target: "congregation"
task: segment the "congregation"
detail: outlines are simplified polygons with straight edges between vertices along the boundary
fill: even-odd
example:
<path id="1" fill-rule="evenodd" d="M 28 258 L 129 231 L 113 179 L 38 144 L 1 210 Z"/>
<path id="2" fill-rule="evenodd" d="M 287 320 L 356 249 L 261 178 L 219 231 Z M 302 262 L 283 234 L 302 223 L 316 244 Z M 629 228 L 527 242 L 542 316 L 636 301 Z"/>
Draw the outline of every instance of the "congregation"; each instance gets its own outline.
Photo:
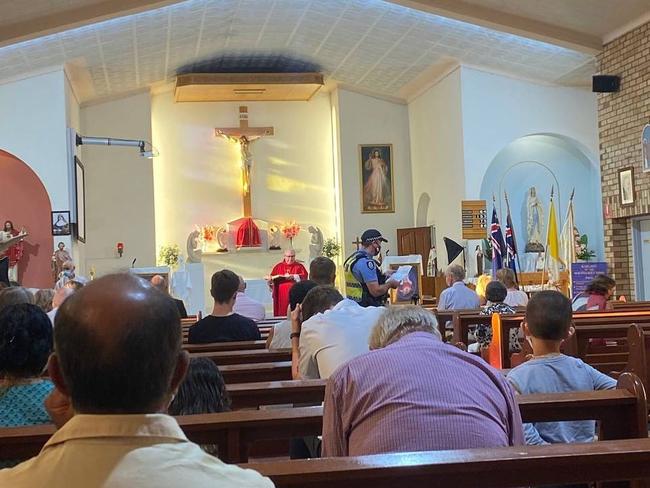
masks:
<path id="1" fill-rule="evenodd" d="M 192 486 L 207 486 L 213 478 L 228 480 L 226 486 L 270 486 L 270 482 L 255 473 L 223 464 L 218 459 L 220 445 L 190 443 L 171 416 L 229 412 L 232 404 L 226 381 L 213 359 L 190 356 L 182 347 L 181 306 L 164 290 L 157 275 L 149 283 L 131 274 L 114 274 L 86 284 L 67 284 L 52 294 L 52 303 L 42 303 L 25 288 L 14 286 L 0 290 L 0 367 L 2 386 L 0 426 L 26 426 L 53 422 L 59 429 L 36 458 L 21 463 L 19 459 L 2 460 L 1 486 L 36 486 L 44 480 L 61 487 L 65 481 L 86 479 L 90 486 L 100 486 L 100 478 L 110 477 L 118 487 L 122 481 L 138 479 L 150 486 L 160 486 L 164 478 L 191 480 Z M 446 343 L 433 313 L 419 306 L 362 306 L 353 292 L 345 299 L 334 286 L 335 265 L 324 256 L 310 263 L 310 278 L 292 286 L 286 320 L 276 323 L 265 344 L 269 351 L 290 347 L 293 381 L 325 379 L 322 437 L 292 439 L 290 457 L 325 457 L 594 441 L 594 421 L 523 423 L 515 395 L 613 389 L 617 382 L 577 358 L 562 354 L 563 344 L 571 336 L 572 307 L 570 301 L 557 291 L 538 291 L 528 302 L 521 332 L 532 353 L 525 362 L 504 374 L 483 360 L 492 340 L 491 328 L 477 325 L 475 354 L 464 352 L 461 347 Z M 187 344 L 208 344 L 260 340 L 257 322 L 233 311 L 242 289 L 240 276 L 223 269 L 212 276 L 213 312 L 188 328 Z M 505 270 L 487 285 L 483 299 L 464 283 L 464 269 L 454 264 L 445 271 L 449 287 L 441 294 L 439 310 L 472 308 L 483 314 L 516 314 L 516 309 L 505 303 L 509 296 L 519 301 L 511 274 Z M 94 459 L 95 466 L 89 475 L 82 462 L 66 463 L 65 459 Z M 606 277 L 597 277 L 590 289 L 599 291 Z M 52 323 L 46 314 L 48 308 L 57 311 Z M 520 349 L 519 335 L 511 337 Z"/>

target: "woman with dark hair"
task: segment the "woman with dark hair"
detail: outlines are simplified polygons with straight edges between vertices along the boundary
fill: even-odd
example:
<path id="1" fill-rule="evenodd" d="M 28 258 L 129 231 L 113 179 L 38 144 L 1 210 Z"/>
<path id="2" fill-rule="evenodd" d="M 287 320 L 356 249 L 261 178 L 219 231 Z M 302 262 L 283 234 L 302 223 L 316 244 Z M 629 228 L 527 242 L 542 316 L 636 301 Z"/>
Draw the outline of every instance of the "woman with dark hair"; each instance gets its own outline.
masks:
<path id="1" fill-rule="evenodd" d="M 599 274 L 588 284 L 584 292 L 580 293 L 573 299 L 572 306 L 573 311 L 601 311 L 611 309 L 612 305 L 608 301 L 613 295 L 616 284 L 615 280 L 604 274 Z"/>
<path id="2" fill-rule="evenodd" d="M 53 388 L 51 381 L 41 377 L 53 347 L 52 326 L 46 314 L 36 305 L 23 303 L 9 306 L 0 311 L 0 413 L 0 427 L 20 426 L 47 423 L 51 421 L 42 403 Z"/>
<path id="3" fill-rule="evenodd" d="M 44 406 L 44 401 L 54 387 L 50 380 L 41 377 L 53 347 L 53 336 L 51 322 L 45 313 L 36 305 L 25 303 L 6 306 L 0 313 L 0 427 L 14 427 L 41 424 L 52 422 Z M 0 460 L 0 468 L 11 467 L 22 460 Z"/>
<path id="4" fill-rule="evenodd" d="M 231 401 L 226 389 L 224 380 L 218 368 L 213 361 L 207 358 L 191 358 L 187 374 L 168 410 L 169 415 L 186 415 L 223 412 L 230 411 Z M 201 445 L 202 449 L 208 453 L 216 456 L 218 452 L 216 445 Z"/>

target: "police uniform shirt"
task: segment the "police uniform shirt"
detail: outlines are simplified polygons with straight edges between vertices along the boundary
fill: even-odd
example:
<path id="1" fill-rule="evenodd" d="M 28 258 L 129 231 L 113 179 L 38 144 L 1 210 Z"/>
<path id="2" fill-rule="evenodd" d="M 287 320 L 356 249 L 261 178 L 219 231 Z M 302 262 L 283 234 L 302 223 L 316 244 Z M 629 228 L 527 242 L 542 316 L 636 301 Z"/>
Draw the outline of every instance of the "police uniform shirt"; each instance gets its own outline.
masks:
<path id="1" fill-rule="evenodd" d="M 358 281 L 362 283 L 377 282 L 378 278 L 377 274 L 378 266 L 376 262 L 371 255 L 364 251 L 360 251 L 364 256 L 359 259 L 352 269 L 352 273 Z"/>

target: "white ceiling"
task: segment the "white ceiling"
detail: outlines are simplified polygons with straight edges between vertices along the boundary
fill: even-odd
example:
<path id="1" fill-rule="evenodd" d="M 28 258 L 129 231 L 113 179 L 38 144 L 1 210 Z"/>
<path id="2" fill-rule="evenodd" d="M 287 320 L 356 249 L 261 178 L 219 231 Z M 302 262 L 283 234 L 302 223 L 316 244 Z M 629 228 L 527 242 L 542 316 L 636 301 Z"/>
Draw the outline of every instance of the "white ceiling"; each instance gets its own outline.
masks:
<path id="1" fill-rule="evenodd" d="M 81 97 L 84 101 L 120 95 L 173 79 L 178 69 L 185 65 L 226 55 L 248 58 L 253 54 L 268 60 L 294 58 L 319 65 L 326 77 L 356 88 L 388 96 L 407 96 L 401 89 L 435 66 L 448 66 L 451 60 L 545 82 L 574 84 L 582 82 L 593 70 L 593 57 L 588 54 L 377 0 L 188 0 L 176 4 L 128 16 L 93 24 L 0 48 L 0 82 L 69 62 L 87 71 L 86 86 Z M 499 4 L 518 3 L 493 0 L 480 0 Z M 546 0 L 562 4 L 562 0 Z"/>
<path id="2" fill-rule="evenodd" d="M 535 0 L 531 1 L 513 0 L 462 0 L 463 2 L 477 6 L 486 7 L 501 12 L 515 15 L 579 32 L 596 36 L 602 39 L 617 29 L 650 11 L 650 0 Z"/>

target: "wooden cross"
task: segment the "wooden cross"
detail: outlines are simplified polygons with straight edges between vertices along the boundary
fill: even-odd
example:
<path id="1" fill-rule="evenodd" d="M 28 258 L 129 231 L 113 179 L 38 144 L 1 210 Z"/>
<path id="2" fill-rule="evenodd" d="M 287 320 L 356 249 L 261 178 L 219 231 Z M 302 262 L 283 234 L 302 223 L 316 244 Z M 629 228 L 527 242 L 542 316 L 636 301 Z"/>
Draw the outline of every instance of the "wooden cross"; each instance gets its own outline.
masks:
<path id="1" fill-rule="evenodd" d="M 362 243 L 362 242 L 358 236 L 356 236 L 356 240 L 351 243 L 356 245 L 356 249 L 359 250 Z"/>
<path id="2" fill-rule="evenodd" d="M 250 144 L 261 137 L 274 135 L 274 127 L 249 127 L 248 122 L 248 106 L 239 106 L 239 127 L 231 128 L 215 128 L 215 136 L 221 136 L 232 142 L 238 143 L 240 147 L 242 168 L 242 189 L 244 217 L 252 217 L 252 206 L 250 182 L 250 173 L 252 165 L 252 154 L 250 150 Z"/>

